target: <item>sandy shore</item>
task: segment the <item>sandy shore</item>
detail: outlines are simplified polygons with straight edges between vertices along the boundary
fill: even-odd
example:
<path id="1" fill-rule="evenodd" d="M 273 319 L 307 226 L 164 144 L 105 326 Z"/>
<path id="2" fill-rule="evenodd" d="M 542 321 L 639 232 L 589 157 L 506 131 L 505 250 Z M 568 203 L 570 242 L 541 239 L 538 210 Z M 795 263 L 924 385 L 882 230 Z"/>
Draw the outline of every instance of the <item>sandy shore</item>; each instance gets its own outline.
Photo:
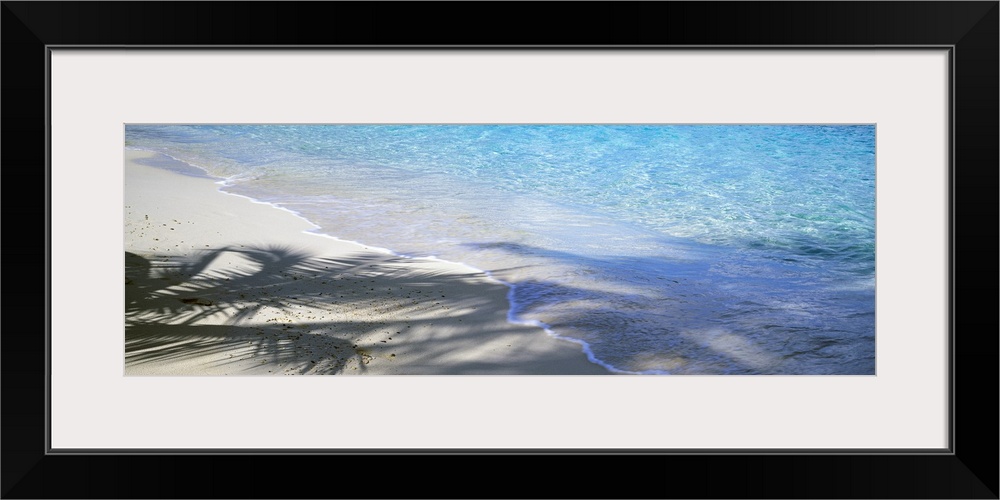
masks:
<path id="1" fill-rule="evenodd" d="M 290 212 L 243 197 L 221 193 L 214 181 L 148 165 L 164 159 L 145 152 L 125 151 L 125 373 L 129 375 L 458 374 L 609 374 L 607 370 L 588 361 L 579 344 L 553 337 L 540 328 L 508 323 L 507 287 L 466 266 L 434 260 L 404 258 L 376 249 L 307 232 L 314 226 Z"/>

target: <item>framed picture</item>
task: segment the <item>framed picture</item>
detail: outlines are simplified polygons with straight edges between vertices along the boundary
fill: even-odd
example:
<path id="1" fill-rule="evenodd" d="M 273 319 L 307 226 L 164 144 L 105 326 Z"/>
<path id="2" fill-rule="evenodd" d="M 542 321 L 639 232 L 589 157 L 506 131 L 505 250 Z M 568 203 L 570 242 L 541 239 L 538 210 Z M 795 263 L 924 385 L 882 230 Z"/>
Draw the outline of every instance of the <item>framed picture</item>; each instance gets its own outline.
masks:
<path id="1" fill-rule="evenodd" d="M 958 280 L 958 257 L 997 244 L 993 233 L 961 227 L 994 227 L 997 156 L 997 2 L 578 4 L 573 13 L 600 23 L 600 31 L 564 24 L 519 4 L 425 4 L 4 2 L 3 13 L 7 186 L 45 186 L 45 196 L 8 207 L 8 229 L 36 234 L 45 213 L 41 250 L 20 250 L 30 237 L 6 245 L 8 256 L 46 271 L 39 293 L 7 301 L 27 324 L 4 335 L 4 496 L 243 496 L 479 496 L 432 481 L 342 484 L 233 481 L 202 488 L 184 477 L 206 467 L 225 476 L 313 461 L 417 471 L 425 459 L 494 485 L 497 468 L 518 464 L 521 479 L 492 486 L 486 496 L 885 497 L 997 498 L 996 435 L 977 421 L 996 422 L 995 351 L 994 320 L 955 300 L 982 294 L 976 279 Z M 547 476 L 621 464 L 670 470 L 669 476 L 623 480 L 616 474 L 530 491 L 524 485 Z M 295 253 L 317 238 L 302 231 L 353 240 L 364 249 L 317 258 Z M 482 9 L 489 20 L 458 26 L 440 21 Z M 286 303 L 245 295 L 280 286 Z M 541 40 L 500 34 L 508 23 Z M 474 164 L 483 168 L 448 178 L 443 171 Z M 600 175 L 545 169 L 569 164 Z M 452 148 L 474 134 L 478 150 Z M 493 288 L 470 278 L 485 269 Z"/>

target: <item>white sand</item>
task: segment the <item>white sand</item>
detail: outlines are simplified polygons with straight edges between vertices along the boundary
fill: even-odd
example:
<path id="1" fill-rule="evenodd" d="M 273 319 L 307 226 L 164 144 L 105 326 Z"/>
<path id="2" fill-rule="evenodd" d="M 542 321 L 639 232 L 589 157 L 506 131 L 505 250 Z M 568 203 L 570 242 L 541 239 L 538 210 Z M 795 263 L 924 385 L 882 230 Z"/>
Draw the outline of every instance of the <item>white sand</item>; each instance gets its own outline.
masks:
<path id="1" fill-rule="evenodd" d="M 133 160 L 152 157 L 151 152 L 125 151 L 126 332 L 125 337 L 125 373 L 131 375 L 445 374 L 609 374 L 607 370 L 588 361 L 579 344 L 554 337 L 537 327 L 508 323 L 508 287 L 467 266 L 434 260 L 408 259 L 350 242 L 309 233 L 312 224 L 288 211 L 221 192 L 213 181 L 140 164 Z"/>

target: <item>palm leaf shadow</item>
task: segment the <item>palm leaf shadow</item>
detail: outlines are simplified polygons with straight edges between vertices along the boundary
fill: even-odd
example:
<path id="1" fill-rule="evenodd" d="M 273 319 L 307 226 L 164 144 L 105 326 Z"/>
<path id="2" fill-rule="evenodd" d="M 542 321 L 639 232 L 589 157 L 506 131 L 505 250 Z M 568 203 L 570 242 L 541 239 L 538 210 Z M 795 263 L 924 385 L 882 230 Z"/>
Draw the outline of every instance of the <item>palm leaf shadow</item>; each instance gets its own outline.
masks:
<path id="1" fill-rule="evenodd" d="M 149 258 L 125 252 L 125 366 L 159 365 L 189 361 L 209 362 L 216 367 L 231 363 L 277 363 L 284 373 L 336 374 L 348 369 L 363 371 L 374 353 L 364 345 L 359 345 L 358 338 L 379 335 L 381 339 L 422 352 L 448 352 L 477 332 L 493 326 L 469 320 L 464 339 L 448 339 L 432 330 L 423 346 L 407 340 L 400 325 L 390 331 L 384 320 L 360 320 L 374 312 L 397 315 L 415 328 L 434 324 L 436 302 L 425 300 L 432 290 L 441 292 L 450 285 L 479 275 L 473 272 L 463 275 L 430 266 L 398 265 L 406 259 L 390 255 L 366 254 L 335 258 L 320 258 L 287 247 L 228 247 L 209 250 L 186 258 L 155 256 Z M 452 299 L 465 310 L 487 305 L 488 299 L 472 292 Z M 311 317 L 305 310 L 347 311 L 339 316 Z M 484 367 L 468 362 L 470 370 L 499 370 L 497 366 Z M 399 290 L 409 290 L 405 298 Z"/>
<path id="2" fill-rule="evenodd" d="M 213 364 L 218 365 L 257 358 L 263 362 L 276 362 L 286 367 L 285 372 L 326 374 L 340 372 L 351 359 L 361 359 L 348 341 L 314 332 L 334 325 L 320 323 L 300 324 L 294 331 L 286 325 L 247 324 L 247 320 L 266 307 L 287 313 L 296 306 L 312 304 L 308 297 L 280 295 L 282 286 L 304 276 L 328 270 L 333 261 L 315 258 L 287 247 L 274 246 L 263 248 L 238 248 L 226 247 L 202 252 L 190 258 L 160 257 L 152 260 L 129 252 L 125 252 L 125 360 L 127 365 L 182 361 L 216 355 Z M 242 258 L 241 266 L 211 266 L 227 256 Z M 343 353 L 337 356 L 318 356 L 319 351 Z M 206 320 L 220 324 L 204 324 Z"/>

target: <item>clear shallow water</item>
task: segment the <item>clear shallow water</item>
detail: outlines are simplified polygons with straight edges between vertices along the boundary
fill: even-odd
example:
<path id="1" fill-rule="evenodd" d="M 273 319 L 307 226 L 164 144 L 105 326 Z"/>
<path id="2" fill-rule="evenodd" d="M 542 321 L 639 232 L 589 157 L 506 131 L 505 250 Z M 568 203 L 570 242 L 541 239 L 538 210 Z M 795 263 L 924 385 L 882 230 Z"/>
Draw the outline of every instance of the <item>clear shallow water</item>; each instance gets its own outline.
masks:
<path id="1" fill-rule="evenodd" d="M 621 371 L 682 374 L 875 374 L 875 126 L 646 125 L 304 125 L 128 126 L 125 146 L 165 153 L 227 180 L 225 190 L 284 206 L 320 225 L 320 232 L 413 256 L 433 256 L 473 265 L 512 285 L 513 317 L 543 322 L 557 335 L 585 342 L 598 362 Z"/>

